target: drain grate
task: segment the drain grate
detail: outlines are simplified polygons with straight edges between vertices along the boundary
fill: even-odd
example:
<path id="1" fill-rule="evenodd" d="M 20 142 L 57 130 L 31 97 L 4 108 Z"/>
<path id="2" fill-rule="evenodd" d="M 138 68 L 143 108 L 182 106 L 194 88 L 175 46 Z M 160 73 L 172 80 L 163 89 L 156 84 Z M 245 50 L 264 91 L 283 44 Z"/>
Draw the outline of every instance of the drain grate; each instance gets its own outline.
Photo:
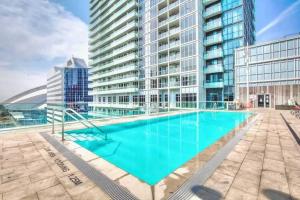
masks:
<path id="1" fill-rule="evenodd" d="M 139 200 L 127 190 L 110 179 L 80 158 L 51 136 L 49 134 L 45 133 L 40 133 L 51 145 L 65 157 L 75 166 L 86 176 L 105 192 L 113 199 L 120 200 L 118 199 L 135 200 Z"/>

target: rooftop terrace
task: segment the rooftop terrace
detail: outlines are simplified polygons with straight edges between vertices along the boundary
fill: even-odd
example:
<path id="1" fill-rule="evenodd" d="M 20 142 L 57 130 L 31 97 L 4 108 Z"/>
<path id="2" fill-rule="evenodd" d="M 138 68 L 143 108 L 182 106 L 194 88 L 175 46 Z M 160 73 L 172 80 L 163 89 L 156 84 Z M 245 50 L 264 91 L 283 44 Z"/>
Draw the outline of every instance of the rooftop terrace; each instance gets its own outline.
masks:
<path id="1" fill-rule="evenodd" d="M 299 146 L 279 112 L 272 110 L 254 110 L 258 113 L 252 126 L 240 129 L 247 131 L 242 138 L 221 160 L 221 164 L 216 166 L 216 170 L 205 178 L 200 178 L 198 184 L 192 185 L 189 198 L 196 199 L 300 199 L 300 151 Z M 0 161 L 1 165 L 0 174 L 1 178 L 0 191 L 0 199 L 8 200 L 21 199 L 37 199 L 41 200 L 48 199 L 111 199 L 106 189 L 102 188 L 74 165 L 72 160 L 66 158 L 64 149 L 52 146 L 40 133 L 50 132 L 52 128 L 42 127 L 2 132 L 0 136 Z M 210 151 L 214 150 L 214 154 L 199 155 L 185 166 L 172 173 L 169 178 L 156 185 L 154 189 L 125 172 L 119 169 L 90 152 L 67 140 L 62 144 L 87 164 L 111 179 L 123 189 L 139 199 L 160 199 L 173 198 L 183 187 L 178 186 L 178 179 L 181 185 L 188 183 L 196 173 L 190 168 L 205 168 L 209 161 L 215 159 L 222 147 L 219 143 L 217 148 L 213 147 Z M 300 130 L 299 121 L 284 110 L 283 115 L 293 129 L 299 134 Z M 59 139 L 48 134 L 53 139 Z"/>

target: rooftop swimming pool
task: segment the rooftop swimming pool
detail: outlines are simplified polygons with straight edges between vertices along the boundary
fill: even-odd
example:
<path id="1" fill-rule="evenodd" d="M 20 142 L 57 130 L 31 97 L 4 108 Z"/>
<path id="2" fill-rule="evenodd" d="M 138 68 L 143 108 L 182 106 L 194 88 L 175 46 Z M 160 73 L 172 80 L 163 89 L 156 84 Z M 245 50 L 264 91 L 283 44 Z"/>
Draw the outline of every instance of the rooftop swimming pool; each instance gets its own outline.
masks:
<path id="1" fill-rule="evenodd" d="M 94 129 L 85 129 L 69 131 L 65 133 L 75 138 L 76 143 L 92 152 L 150 185 L 154 185 L 191 159 L 234 129 L 250 117 L 251 113 L 239 112 L 195 112 L 197 113 L 182 114 L 165 117 L 159 117 L 145 120 L 102 126 L 101 129 L 108 134 L 108 140 L 103 140 L 103 135 Z"/>

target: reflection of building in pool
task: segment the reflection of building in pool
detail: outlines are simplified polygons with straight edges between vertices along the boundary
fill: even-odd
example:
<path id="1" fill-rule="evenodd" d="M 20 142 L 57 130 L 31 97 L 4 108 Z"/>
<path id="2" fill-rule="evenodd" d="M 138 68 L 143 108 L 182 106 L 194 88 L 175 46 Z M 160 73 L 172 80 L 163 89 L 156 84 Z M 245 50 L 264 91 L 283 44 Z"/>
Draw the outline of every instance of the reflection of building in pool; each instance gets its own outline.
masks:
<path id="1" fill-rule="evenodd" d="M 246 47 L 237 49 L 236 54 L 235 68 L 236 74 L 236 93 L 241 102 L 246 103 L 247 101 L 247 59 L 248 61 L 249 87 L 249 99 L 253 101 L 256 107 L 275 107 L 275 105 L 286 105 L 290 99 L 293 99 L 299 103 L 300 103 L 300 35 L 296 35 L 278 40 L 255 45 L 253 46 L 249 46 L 248 51 Z"/>
<path id="2" fill-rule="evenodd" d="M 54 67 L 48 76 L 47 81 L 47 95 L 48 121 L 51 114 L 53 108 L 59 110 L 63 108 L 71 108 L 78 112 L 88 112 L 88 103 L 92 100 L 88 93 L 88 68 L 86 64 L 83 59 L 76 58 L 72 57 L 71 59 L 67 61 L 66 65 L 61 67 Z M 55 114 L 57 118 L 61 118 L 61 112 L 57 111 Z"/>
<path id="3" fill-rule="evenodd" d="M 46 113 L 45 109 L 46 105 L 46 84 L 23 92 L 12 97 L 4 101 L 0 109 L 0 126 L 5 127 L 9 127 L 17 125 L 21 126 L 24 125 L 31 125 L 42 124 L 46 123 Z"/>

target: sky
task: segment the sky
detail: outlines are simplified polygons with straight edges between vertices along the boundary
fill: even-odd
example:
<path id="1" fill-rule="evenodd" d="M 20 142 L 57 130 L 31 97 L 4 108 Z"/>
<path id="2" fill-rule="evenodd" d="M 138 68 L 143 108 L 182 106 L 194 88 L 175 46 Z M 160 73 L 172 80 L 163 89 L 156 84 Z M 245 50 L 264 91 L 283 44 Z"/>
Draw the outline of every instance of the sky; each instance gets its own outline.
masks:
<path id="1" fill-rule="evenodd" d="M 88 55 L 88 44 L 89 0 L 0 0 L 0 102 L 12 96 L 28 89 L 42 85 L 46 83 L 47 74 L 53 66 L 64 64 L 67 59 L 71 56 L 75 56 L 83 58 L 87 61 Z M 300 0 L 256 0 L 256 23 L 257 42 L 272 40 L 300 32 Z"/>

